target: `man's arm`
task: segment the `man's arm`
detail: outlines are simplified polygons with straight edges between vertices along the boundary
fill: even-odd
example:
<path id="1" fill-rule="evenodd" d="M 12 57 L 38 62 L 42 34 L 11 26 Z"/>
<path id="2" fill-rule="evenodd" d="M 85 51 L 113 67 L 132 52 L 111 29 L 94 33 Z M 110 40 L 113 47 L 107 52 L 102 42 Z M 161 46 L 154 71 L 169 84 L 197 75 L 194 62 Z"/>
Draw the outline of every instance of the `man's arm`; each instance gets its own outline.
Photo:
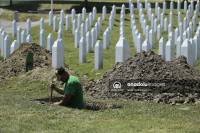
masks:
<path id="1" fill-rule="evenodd" d="M 54 90 L 58 93 L 62 95 L 64 95 L 64 90 L 61 89 L 57 87 L 56 86 L 55 84 L 51 84 L 50 88 L 51 86 L 51 92 Z"/>
<path id="2" fill-rule="evenodd" d="M 59 105 L 65 106 L 68 105 L 68 104 L 71 99 L 72 95 L 64 95 L 63 99 L 59 102 L 54 104 Z"/>

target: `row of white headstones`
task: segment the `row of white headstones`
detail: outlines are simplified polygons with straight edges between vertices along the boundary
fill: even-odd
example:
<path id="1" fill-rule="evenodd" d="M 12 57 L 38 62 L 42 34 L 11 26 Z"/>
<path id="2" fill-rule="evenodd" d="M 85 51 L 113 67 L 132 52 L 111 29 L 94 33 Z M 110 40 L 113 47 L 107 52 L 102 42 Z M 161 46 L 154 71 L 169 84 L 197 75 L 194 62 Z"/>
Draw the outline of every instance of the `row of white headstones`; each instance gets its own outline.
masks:
<path id="1" fill-rule="evenodd" d="M 137 52 L 140 53 L 142 50 L 147 51 L 155 46 L 155 40 L 157 39 L 159 42 L 159 53 L 165 61 L 170 61 L 176 57 L 179 57 L 181 54 L 187 58 L 187 62 L 191 65 L 194 65 L 195 61 L 200 57 L 200 24 L 197 28 L 198 19 L 199 7 L 199 0 L 194 9 L 194 3 L 192 0 L 189 6 L 187 6 L 187 2 L 184 0 L 184 12 L 186 12 L 186 15 L 182 21 L 182 14 L 180 10 L 181 9 L 181 5 L 180 1 L 177 2 L 178 22 L 178 26 L 173 30 L 174 24 L 173 25 L 174 18 L 173 20 L 174 8 L 174 3 L 172 0 L 170 3 L 170 7 L 169 24 L 168 19 L 165 15 L 166 11 L 166 3 L 167 2 L 163 1 L 162 8 L 162 14 L 160 8 L 156 2 L 155 5 L 155 16 L 152 12 L 150 3 L 146 0 L 145 1 L 145 6 L 144 8 L 147 13 L 147 19 L 145 18 L 140 0 L 137 0 L 137 8 L 139 12 L 139 19 L 142 29 L 143 33 L 145 36 L 144 41 L 142 41 L 142 33 L 139 32 L 136 25 L 136 22 L 133 10 L 135 9 L 131 1 L 129 1 L 129 6 L 131 14 L 131 26 L 133 34 L 134 41 L 136 45 Z M 161 35 L 163 31 L 168 31 L 168 39 L 166 43 Z M 147 21 L 150 21 L 150 25 L 147 24 Z M 193 33 L 195 34 L 193 38 Z"/>
<path id="2" fill-rule="evenodd" d="M 95 51 L 95 69 L 99 69 L 103 68 L 103 48 L 108 48 L 110 40 L 110 32 L 111 32 L 109 28 L 106 29 L 105 34 L 106 39 L 102 44 L 100 40 L 97 40 L 100 33 L 103 20 L 105 20 L 107 10 L 105 6 L 103 8 L 102 16 L 98 18 L 93 28 L 92 26 L 96 18 L 97 10 L 95 6 L 92 11 L 87 15 L 85 7 L 83 8 L 81 14 L 76 14 L 75 8 L 71 10 L 71 15 L 67 14 L 66 16 L 62 9 L 59 17 L 53 14 L 51 10 L 49 13 L 49 25 L 52 26 L 54 31 L 58 33 L 58 38 L 54 41 L 52 33 L 49 34 L 46 40 L 45 35 L 45 27 L 44 18 L 40 18 L 40 38 L 39 42 L 41 47 L 46 48 L 50 51 L 52 51 L 52 67 L 55 68 L 64 67 L 64 49 L 63 44 L 64 24 L 68 32 L 72 22 L 72 32 L 74 35 L 75 48 L 79 48 L 79 63 L 86 63 L 86 55 L 88 52 Z M 32 42 L 31 29 L 31 20 L 27 19 L 26 25 L 26 29 L 23 29 L 17 26 L 17 22 L 13 19 L 12 26 L 12 36 L 17 39 L 11 43 L 11 39 L 7 33 L 1 27 L 0 42 L 1 54 L 5 59 L 17 49 L 19 48 L 22 43 L 27 42 Z M 110 26 L 113 26 L 114 20 L 114 14 L 116 14 L 115 7 L 114 5 L 113 14 L 110 18 L 111 24 Z M 71 18 L 71 23 L 70 21 Z"/>
<path id="3" fill-rule="evenodd" d="M 151 5 L 145 0 L 145 7 L 144 7 L 147 12 L 147 20 L 145 17 L 143 12 L 143 8 L 140 0 L 137 1 L 137 8 L 139 12 L 139 18 L 143 33 L 146 37 L 142 40 L 142 35 L 137 28 L 136 23 L 134 12 L 135 8 L 131 0 L 129 2 L 129 6 L 131 21 L 131 27 L 133 36 L 133 40 L 136 48 L 137 53 L 143 52 L 141 50 L 147 51 L 154 47 L 156 37 L 159 41 L 159 52 L 166 61 L 171 61 L 175 57 L 174 54 L 176 54 L 176 58 L 181 55 L 185 55 L 189 64 L 193 65 L 200 55 L 200 39 L 199 41 L 200 33 L 200 27 L 196 28 L 198 15 L 199 11 L 199 2 L 197 2 L 196 6 L 194 11 L 194 5 L 192 0 L 190 4 L 187 8 L 187 3 L 188 2 L 184 1 L 184 10 L 187 14 L 182 21 L 180 2 L 179 0 L 177 4 L 178 18 L 179 23 L 178 27 L 173 30 L 173 18 L 174 4 L 172 1 L 170 4 L 170 10 L 169 25 L 168 20 L 165 16 L 166 8 L 166 3 L 167 2 L 163 1 L 162 7 L 162 13 L 160 13 L 161 8 L 155 2 L 155 16 L 152 12 Z M 66 17 L 63 10 L 61 10 L 59 18 L 50 11 L 49 14 L 49 25 L 53 26 L 53 30 L 58 32 L 57 40 L 54 41 L 52 33 L 49 34 L 47 38 L 47 45 L 46 47 L 45 30 L 45 25 L 44 20 L 45 19 L 41 18 L 40 23 L 40 46 L 49 50 L 52 51 L 52 67 L 55 68 L 64 67 L 64 60 L 63 33 L 64 29 L 69 30 L 72 25 L 72 31 L 74 38 L 75 47 L 79 49 L 79 63 L 86 63 L 86 54 L 89 52 L 94 51 L 95 65 L 95 69 L 99 69 L 103 68 L 103 49 L 108 48 L 111 40 L 111 33 L 112 31 L 116 13 L 116 7 L 112 5 L 112 9 L 110 14 L 108 27 L 106 29 L 103 34 L 103 42 L 97 40 L 101 30 L 102 23 L 105 18 L 107 11 L 105 5 L 102 9 L 102 15 L 97 20 L 93 28 L 92 26 L 96 18 L 97 9 L 94 6 L 93 11 L 87 14 L 84 7 L 81 14 L 76 14 L 76 10 L 72 9 L 71 14 L 67 14 Z M 29 18 L 26 23 L 26 29 L 24 30 L 17 26 L 15 19 L 13 22 L 13 37 L 17 37 L 10 46 L 10 38 L 3 29 L 0 29 L 1 36 L 0 37 L 0 42 L 1 53 L 4 58 L 6 58 L 14 51 L 19 48 L 21 43 L 26 42 L 32 42 L 31 31 L 31 21 Z M 120 36 L 118 41 L 116 45 L 115 60 L 117 62 L 122 62 L 130 57 L 130 49 L 125 37 L 124 25 L 125 11 L 125 5 L 122 5 L 120 16 Z M 164 43 L 164 39 L 161 35 L 163 31 L 168 31 L 168 39 L 167 43 Z M 147 25 L 147 21 L 151 21 L 151 26 Z M 192 35 L 196 30 L 196 34 L 192 39 Z M 189 20 L 192 16 L 192 21 Z"/>

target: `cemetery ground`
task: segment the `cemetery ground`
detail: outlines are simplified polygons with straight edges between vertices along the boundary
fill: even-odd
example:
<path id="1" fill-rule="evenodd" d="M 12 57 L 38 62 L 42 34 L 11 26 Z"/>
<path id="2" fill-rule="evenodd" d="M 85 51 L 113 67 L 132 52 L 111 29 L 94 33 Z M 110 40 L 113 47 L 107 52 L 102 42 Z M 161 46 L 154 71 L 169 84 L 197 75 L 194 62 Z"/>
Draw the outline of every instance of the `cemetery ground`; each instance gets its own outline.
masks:
<path id="1" fill-rule="evenodd" d="M 200 104 L 185 104 L 172 106 L 167 104 L 161 104 L 150 102 L 141 102 L 125 100 L 108 100 L 94 99 L 85 94 L 86 101 L 100 102 L 110 104 L 117 104 L 122 105 L 122 108 L 101 110 L 97 111 L 89 110 L 81 110 L 51 105 L 44 105 L 38 104 L 32 101 L 34 99 L 48 97 L 48 89 L 49 81 L 45 80 L 48 76 L 50 70 L 42 69 L 38 71 L 34 70 L 16 77 L 11 78 L 5 81 L 1 82 L 0 93 L 0 132 L 64 132 L 84 132 L 90 133 L 99 132 L 107 132 L 111 133 L 122 132 L 136 132 L 147 133 L 153 132 L 166 133 L 170 132 L 185 133 L 191 132 L 192 133 L 198 133 L 200 130 L 200 114 L 199 116 L 200 108 Z M 74 49 L 74 37 L 72 36 L 71 31 L 68 32 L 64 31 L 64 36 L 65 62 L 74 72 L 80 79 L 84 78 L 91 79 L 100 79 L 104 73 L 110 69 L 111 69 L 115 61 L 115 44 L 117 43 L 119 36 L 119 14 L 117 14 L 115 24 L 112 33 L 112 39 L 110 47 L 104 51 L 104 65 L 102 70 L 94 70 L 94 53 L 89 53 L 87 56 L 87 63 L 79 64 L 78 59 L 78 49 Z M 129 13 L 126 16 L 126 23 L 125 28 L 126 38 L 130 46 L 132 54 L 133 56 L 135 53 L 130 26 Z M 39 26 L 37 26 L 32 28 L 32 36 L 35 43 L 39 44 Z M 52 32 L 55 39 L 57 37 L 57 33 L 53 32 L 52 28 L 46 24 L 45 27 L 46 37 L 48 32 Z M 103 32 L 108 25 L 108 15 L 103 23 L 103 27 L 100 34 L 101 35 L 99 39 L 102 39 Z M 198 61 L 195 68 L 200 69 L 200 61 Z M 39 78 L 32 79 L 36 74 Z M 158 52 L 158 46 L 153 51 Z M 176 20 L 174 24 L 178 24 Z M 157 41 L 155 45 L 159 45 Z"/>

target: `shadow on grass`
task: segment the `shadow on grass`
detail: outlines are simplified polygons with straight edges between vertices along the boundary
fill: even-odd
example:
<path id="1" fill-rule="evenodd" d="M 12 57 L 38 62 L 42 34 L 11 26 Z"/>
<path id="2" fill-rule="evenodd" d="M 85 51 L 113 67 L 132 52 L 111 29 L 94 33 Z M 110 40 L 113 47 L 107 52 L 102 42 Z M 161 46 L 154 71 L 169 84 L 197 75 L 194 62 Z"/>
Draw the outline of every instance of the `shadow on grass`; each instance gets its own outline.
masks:
<path id="1" fill-rule="evenodd" d="M 86 104 L 85 109 L 87 110 L 98 111 L 108 109 L 118 109 L 123 107 L 121 105 L 113 104 L 106 104 L 101 102 L 87 101 Z M 51 102 L 50 103 L 50 98 L 44 98 L 31 100 L 31 101 L 35 102 L 39 104 L 46 104 L 50 105 L 52 103 L 61 101 L 63 98 L 64 97 L 53 97 Z"/>
<path id="2" fill-rule="evenodd" d="M 33 11 L 37 11 L 40 6 L 40 3 L 36 2 L 17 2 L 19 3 L 14 3 L 10 6 L 3 7 L 3 8 L 15 11 L 23 12 L 27 12 L 31 10 Z"/>

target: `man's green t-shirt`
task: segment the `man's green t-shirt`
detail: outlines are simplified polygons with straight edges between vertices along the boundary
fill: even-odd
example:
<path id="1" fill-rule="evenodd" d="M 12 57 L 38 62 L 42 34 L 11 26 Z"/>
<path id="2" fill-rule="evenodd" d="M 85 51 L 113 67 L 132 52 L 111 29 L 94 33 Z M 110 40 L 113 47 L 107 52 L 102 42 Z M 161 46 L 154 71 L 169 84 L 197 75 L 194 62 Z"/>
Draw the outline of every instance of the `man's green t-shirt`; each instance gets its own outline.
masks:
<path id="1" fill-rule="evenodd" d="M 84 108 L 83 93 L 82 87 L 80 82 L 78 78 L 74 76 L 70 75 L 69 79 L 68 80 L 66 84 L 65 82 L 64 94 L 67 95 L 72 95 L 72 97 L 68 105 L 69 106 L 75 108 Z"/>

